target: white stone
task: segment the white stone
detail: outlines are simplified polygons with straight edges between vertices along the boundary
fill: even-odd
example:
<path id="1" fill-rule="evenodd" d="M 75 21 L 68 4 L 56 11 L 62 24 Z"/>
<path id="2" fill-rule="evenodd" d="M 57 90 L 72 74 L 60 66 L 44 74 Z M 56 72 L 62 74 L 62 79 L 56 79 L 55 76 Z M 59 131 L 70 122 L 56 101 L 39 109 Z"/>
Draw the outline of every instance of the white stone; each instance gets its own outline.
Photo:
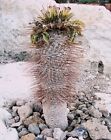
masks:
<path id="1" fill-rule="evenodd" d="M 5 140 L 4 137 L 7 133 L 7 129 L 3 122 L 3 121 L 0 120 L 0 140 Z"/>
<path id="2" fill-rule="evenodd" d="M 7 134 L 4 140 L 8 140 L 6 139 L 13 140 L 18 140 L 19 139 L 18 134 L 16 130 L 17 129 L 11 128 L 10 127 L 7 131 Z"/>
<path id="3" fill-rule="evenodd" d="M 28 104 L 25 104 L 25 105 L 18 108 L 18 113 L 20 117 L 20 119 L 21 121 L 28 117 L 32 114 L 33 110 L 32 111 L 32 106 Z"/>
<path id="4" fill-rule="evenodd" d="M 62 136 L 64 132 L 59 128 L 55 128 L 53 134 L 54 139 L 59 140 L 61 140 Z"/>
<path id="5" fill-rule="evenodd" d="M 69 137 L 68 140 L 79 140 L 77 138 Z"/>
<path id="6" fill-rule="evenodd" d="M 0 140 L 8 140 L 6 139 L 13 140 L 18 140 L 18 134 L 16 130 L 17 129 L 11 128 L 9 128 L 7 129 L 4 123 L 2 123 L 4 122 L 0 120 Z"/>
<path id="7" fill-rule="evenodd" d="M 2 108 L 0 108 L 0 120 L 5 121 L 6 121 L 12 117 L 10 113 L 6 110 Z"/>

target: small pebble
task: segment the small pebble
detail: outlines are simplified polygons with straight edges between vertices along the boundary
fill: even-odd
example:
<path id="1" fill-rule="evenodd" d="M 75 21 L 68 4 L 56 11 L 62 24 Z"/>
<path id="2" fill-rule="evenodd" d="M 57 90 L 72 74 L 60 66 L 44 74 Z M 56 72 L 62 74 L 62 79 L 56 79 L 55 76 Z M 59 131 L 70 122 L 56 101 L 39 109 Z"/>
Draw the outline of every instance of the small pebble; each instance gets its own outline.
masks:
<path id="1" fill-rule="evenodd" d="M 30 124 L 28 127 L 28 131 L 35 134 L 36 135 L 40 134 L 40 130 L 38 126 L 39 125 L 32 123 L 34 124 Z"/>
<path id="2" fill-rule="evenodd" d="M 26 128 L 22 128 L 22 130 L 23 131 L 19 132 L 19 137 L 21 137 L 29 133 Z"/>
<path id="3" fill-rule="evenodd" d="M 46 128 L 48 128 L 47 125 L 40 123 L 39 126 L 40 129 L 43 130 Z"/>

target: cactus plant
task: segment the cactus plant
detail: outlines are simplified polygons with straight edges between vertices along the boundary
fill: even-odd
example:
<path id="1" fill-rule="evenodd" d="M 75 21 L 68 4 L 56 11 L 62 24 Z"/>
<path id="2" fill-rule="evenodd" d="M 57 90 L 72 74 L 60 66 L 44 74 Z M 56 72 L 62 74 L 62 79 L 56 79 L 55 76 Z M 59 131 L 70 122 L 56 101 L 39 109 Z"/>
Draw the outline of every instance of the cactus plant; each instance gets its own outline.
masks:
<path id="1" fill-rule="evenodd" d="M 66 128 L 68 124 L 67 115 L 68 111 L 67 110 L 67 102 L 71 100 L 75 92 L 75 89 L 74 84 L 77 79 L 77 78 L 79 71 L 79 65 L 81 56 L 82 49 L 76 45 L 74 43 L 74 39 L 79 35 L 81 35 L 81 32 L 84 25 L 82 21 L 78 20 L 72 19 L 73 15 L 71 12 L 71 8 L 69 7 L 65 7 L 62 9 L 58 8 L 60 7 L 53 6 L 49 6 L 45 11 L 45 9 L 41 10 L 41 14 L 42 13 L 34 23 L 32 30 L 31 39 L 33 46 L 35 46 L 37 50 L 37 53 L 35 57 L 35 61 L 36 65 L 32 68 L 32 72 L 34 76 L 35 76 L 37 80 L 34 88 L 36 89 L 35 96 L 38 99 L 42 102 L 43 107 L 43 111 L 46 122 L 51 128 L 58 127 L 64 130 Z"/>

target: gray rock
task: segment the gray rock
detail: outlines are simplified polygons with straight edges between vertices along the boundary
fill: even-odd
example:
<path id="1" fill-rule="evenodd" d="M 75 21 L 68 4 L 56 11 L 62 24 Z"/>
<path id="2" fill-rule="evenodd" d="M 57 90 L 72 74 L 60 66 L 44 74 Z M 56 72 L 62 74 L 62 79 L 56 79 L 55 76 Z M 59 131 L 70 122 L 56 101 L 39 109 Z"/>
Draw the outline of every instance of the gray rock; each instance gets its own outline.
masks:
<path id="1" fill-rule="evenodd" d="M 71 119 L 71 121 L 74 119 L 74 115 L 72 113 L 68 113 L 68 116 L 67 116 L 70 121 Z"/>
<path id="2" fill-rule="evenodd" d="M 85 107 L 82 108 L 83 113 L 85 113 L 89 110 Z"/>
<path id="3" fill-rule="evenodd" d="M 76 110 L 75 104 L 76 105 L 75 103 L 70 103 L 68 106 L 69 110 L 71 111 Z"/>
<path id="4" fill-rule="evenodd" d="M 42 135 L 38 135 L 36 138 L 36 140 L 45 140 L 44 136 Z"/>
<path id="5" fill-rule="evenodd" d="M 100 110 L 98 110 L 92 106 L 92 107 L 89 108 L 89 115 L 90 113 L 93 117 L 97 118 L 101 118 L 102 117 L 102 113 L 100 112 L 98 111 Z"/>
<path id="6" fill-rule="evenodd" d="M 43 130 L 46 128 L 48 128 L 47 125 L 40 123 L 39 126 L 40 129 Z"/>
<path id="7" fill-rule="evenodd" d="M 23 124 L 22 126 L 21 124 L 17 129 L 19 132 L 23 130 L 21 129 L 24 128 Z"/>
<path id="8" fill-rule="evenodd" d="M 15 119 L 13 118 L 6 121 L 7 126 L 10 126 L 15 123 Z"/>
<path id="9" fill-rule="evenodd" d="M 36 138 L 36 140 L 45 140 L 44 136 L 42 135 L 38 135 Z"/>
<path id="10" fill-rule="evenodd" d="M 5 121 L 5 122 L 12 118 L 12 115 L 6 110 L 2 108 L 0 108 L 0 120 Z"/>
<path id="11" fill-rule="evenodd" d="M 100 87 L 96 85 L 95 84 L 93 88 L 97 90 L 101 89 L 100 88 Z"/>
<path id="12" fill-rule="evenodd" d="M 6 101 L 4 106 L 9 107 L 7 108 L 12 108 L 16 103 L 16 101 L 8 100 L 8 101 L 7 103 Z"/>
<path id="13" fill-rule="evenodd" d="M 83 123 L 83 125 L 86 129 L 87 128 L 88 131 L 91 138 L 91 139 L 96 140 L 101 139 L 99 140 L 105 139 L 109 139 L 110 140 L 111 138 L 111 133 L 108 131 L 107 126 L 106 126 L 102 124 L 101 123 L 99 119 L 94 118 L 91 120 L 86 121 L 88 122 Z"/>
<path id="14" fill-rule="evenodd" d="M 106 110 L 107 111 L 103 110 L 101 112 L 103 116 L 104 117 L 108 117 L 109 116 L 109 112 Z"/>
<path id="15" fill-rule="evenodd" d="M 25 105 L 18 108 L 18 113 L 20 117 L 20 120 L 23 121 L 24 120 L 32 114 L 33 110 L 32 111 L 32 106 L 28 104 L 25 104 Z"/>
<path id="16" fill-rule="evenodd" d="M 51 129 L 47 128 L 45 129 L 40 133 L 43 135 L 47 137 L 53 137 L 53 130 Z"/>
<path id="17" fill-rule="evenodd" d="M 73 120 L 71 124 L 70 125 L 70 126 L 75 127 L 75 126 L 77 122 L 77 120 Z"/>
<path id="18" fill-rule="evenodd" d="M 55 139 L 50 137 L 46 137 L 46 140 L 55 140 Z"/>
<path id="19" fill-rule="evenodd" d="M 66 140 L 79 140 L 76 138 L 70 137 Z"/>
<path id="20" fill-rule="evenodd" d="M 20 106 L 25 105 L 26 101 L 22 100 L 17 100 L 16 103 L 17 106 Z"/>
<path id="21" fill-rule="evenodd" d="M 10 113 L 12 114 L 12 117 L 16 117 L 17 115 L 17 113 L 15 112 Z"/>
<path id="22" fill-rule="evenodd" d="M 77 124 L 80 124 L 81 122 L 81 118 L 79 116 L 77 119 Z"/>
<path id="23" fill-rule="evenodd" d="M 22 123 L 22 121 L 18 121 L 20 122 L 14 123 L 10 126 L 12 127 L 16 127 L 15 128 L 20 126 Z"/>
<path id="24" fill-rule="evenodd" d="M 109 118 L 105 118 L 104 120 L 107 126 L 111 125 L 111 120 Z"/>
<path id="25" fill-rule="evenodd" d="M 13 119 L 15 119 L 15 122 L 19 122 L 20 120 L 20 118 L 21 117 L 17 116 Z"/>
<path id="26" fill-rule="evenodd" d="M 81 116 L 83 114 L 82 110 L 76 110 L 76 114 L 79 114 Z"/>
<path id="27" fill-rule="evenodd" d="M 111 125 L 109 125 L 108 128 L 109 132 L 111 132 Z"/>
<path id="28" fill-rule="evenodd" d="M 54 128 L 54 130 L 53 135 L 54 139 L 59 140 L 63 140 L 62 137 L 64 132 L 59 128 Z"/>
<path id="29" fill-rule="evenodd" d="M 79 127 L 77 128 L 76 128 L 72 131 L 67 133 L 67 136 L 74 137 L 79 137 L 77 138 L 81 139 L 79 138 L 84 139 L 88 138 L 88 134 L 87 130 L 83 127 Z"/>
<path id="30" fill-rule="evenodd" d="M 19 132 L 19 137 L 21 137 L 28 134 L 28 132 L 26 128 L 22 128 L 22 130 L 23 131 Z"/>
<path id="31" fill-rule="evenodd" d="M 22 51 L 19 53 L 17 53 L 12 56 L 11 55 L 12 59 L 14 59 L 17 63 L 19 61 L 23 61 L 28 59 L 28 57 L 30 57 L 29 53 L 25 52 L 27 51 Z"/>
<path id="32" fill-rule="evenodd" d="M 79 109 L 82 110 L 80 109 L 86 108 L 86 104 L 81 104 L 83 105 L 79 105 Z"/>
<path id="33" fill-rule="evenodd" d="M 36 112 L 42 113 L 43 109 L 42 110 L 42 105 L 40 104 L 34 104 L 33 106 L 33 110 Z"/>
<path id="34" fill-rule="evenodd" d="M 40 134 L 40 130 L 38 125 L 34 123 L 32 125 L 31 123 L 28 127 L 28 131 L 35 134 L 36 135 Z"/>
<path id="35" fill-rule="evenodd" d="M 19 107 L 15 106 L 13 106 L 12 109 L 14 113 L 16 113 Z"/>

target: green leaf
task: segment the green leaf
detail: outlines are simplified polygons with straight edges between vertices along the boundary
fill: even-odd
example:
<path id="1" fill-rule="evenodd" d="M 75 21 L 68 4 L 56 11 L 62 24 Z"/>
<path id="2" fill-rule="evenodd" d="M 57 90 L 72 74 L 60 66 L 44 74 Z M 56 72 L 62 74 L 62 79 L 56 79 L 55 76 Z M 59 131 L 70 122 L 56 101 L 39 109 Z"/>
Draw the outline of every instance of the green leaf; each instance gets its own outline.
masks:
<path id="1" fill-rule="evenodd" d="M 38 35 L 33 34 L 32 36 L 31 34 L 31 40 L 32 44 L 35 44 L 36 43 L 38 39 Z"/>
<path id="2" fill-rule="evenodd" d="M 45 32 L 41 35 L 43 35 L 43 39 L 48 45 L 49 43 L 49 34 L 46 32 Z"/>

